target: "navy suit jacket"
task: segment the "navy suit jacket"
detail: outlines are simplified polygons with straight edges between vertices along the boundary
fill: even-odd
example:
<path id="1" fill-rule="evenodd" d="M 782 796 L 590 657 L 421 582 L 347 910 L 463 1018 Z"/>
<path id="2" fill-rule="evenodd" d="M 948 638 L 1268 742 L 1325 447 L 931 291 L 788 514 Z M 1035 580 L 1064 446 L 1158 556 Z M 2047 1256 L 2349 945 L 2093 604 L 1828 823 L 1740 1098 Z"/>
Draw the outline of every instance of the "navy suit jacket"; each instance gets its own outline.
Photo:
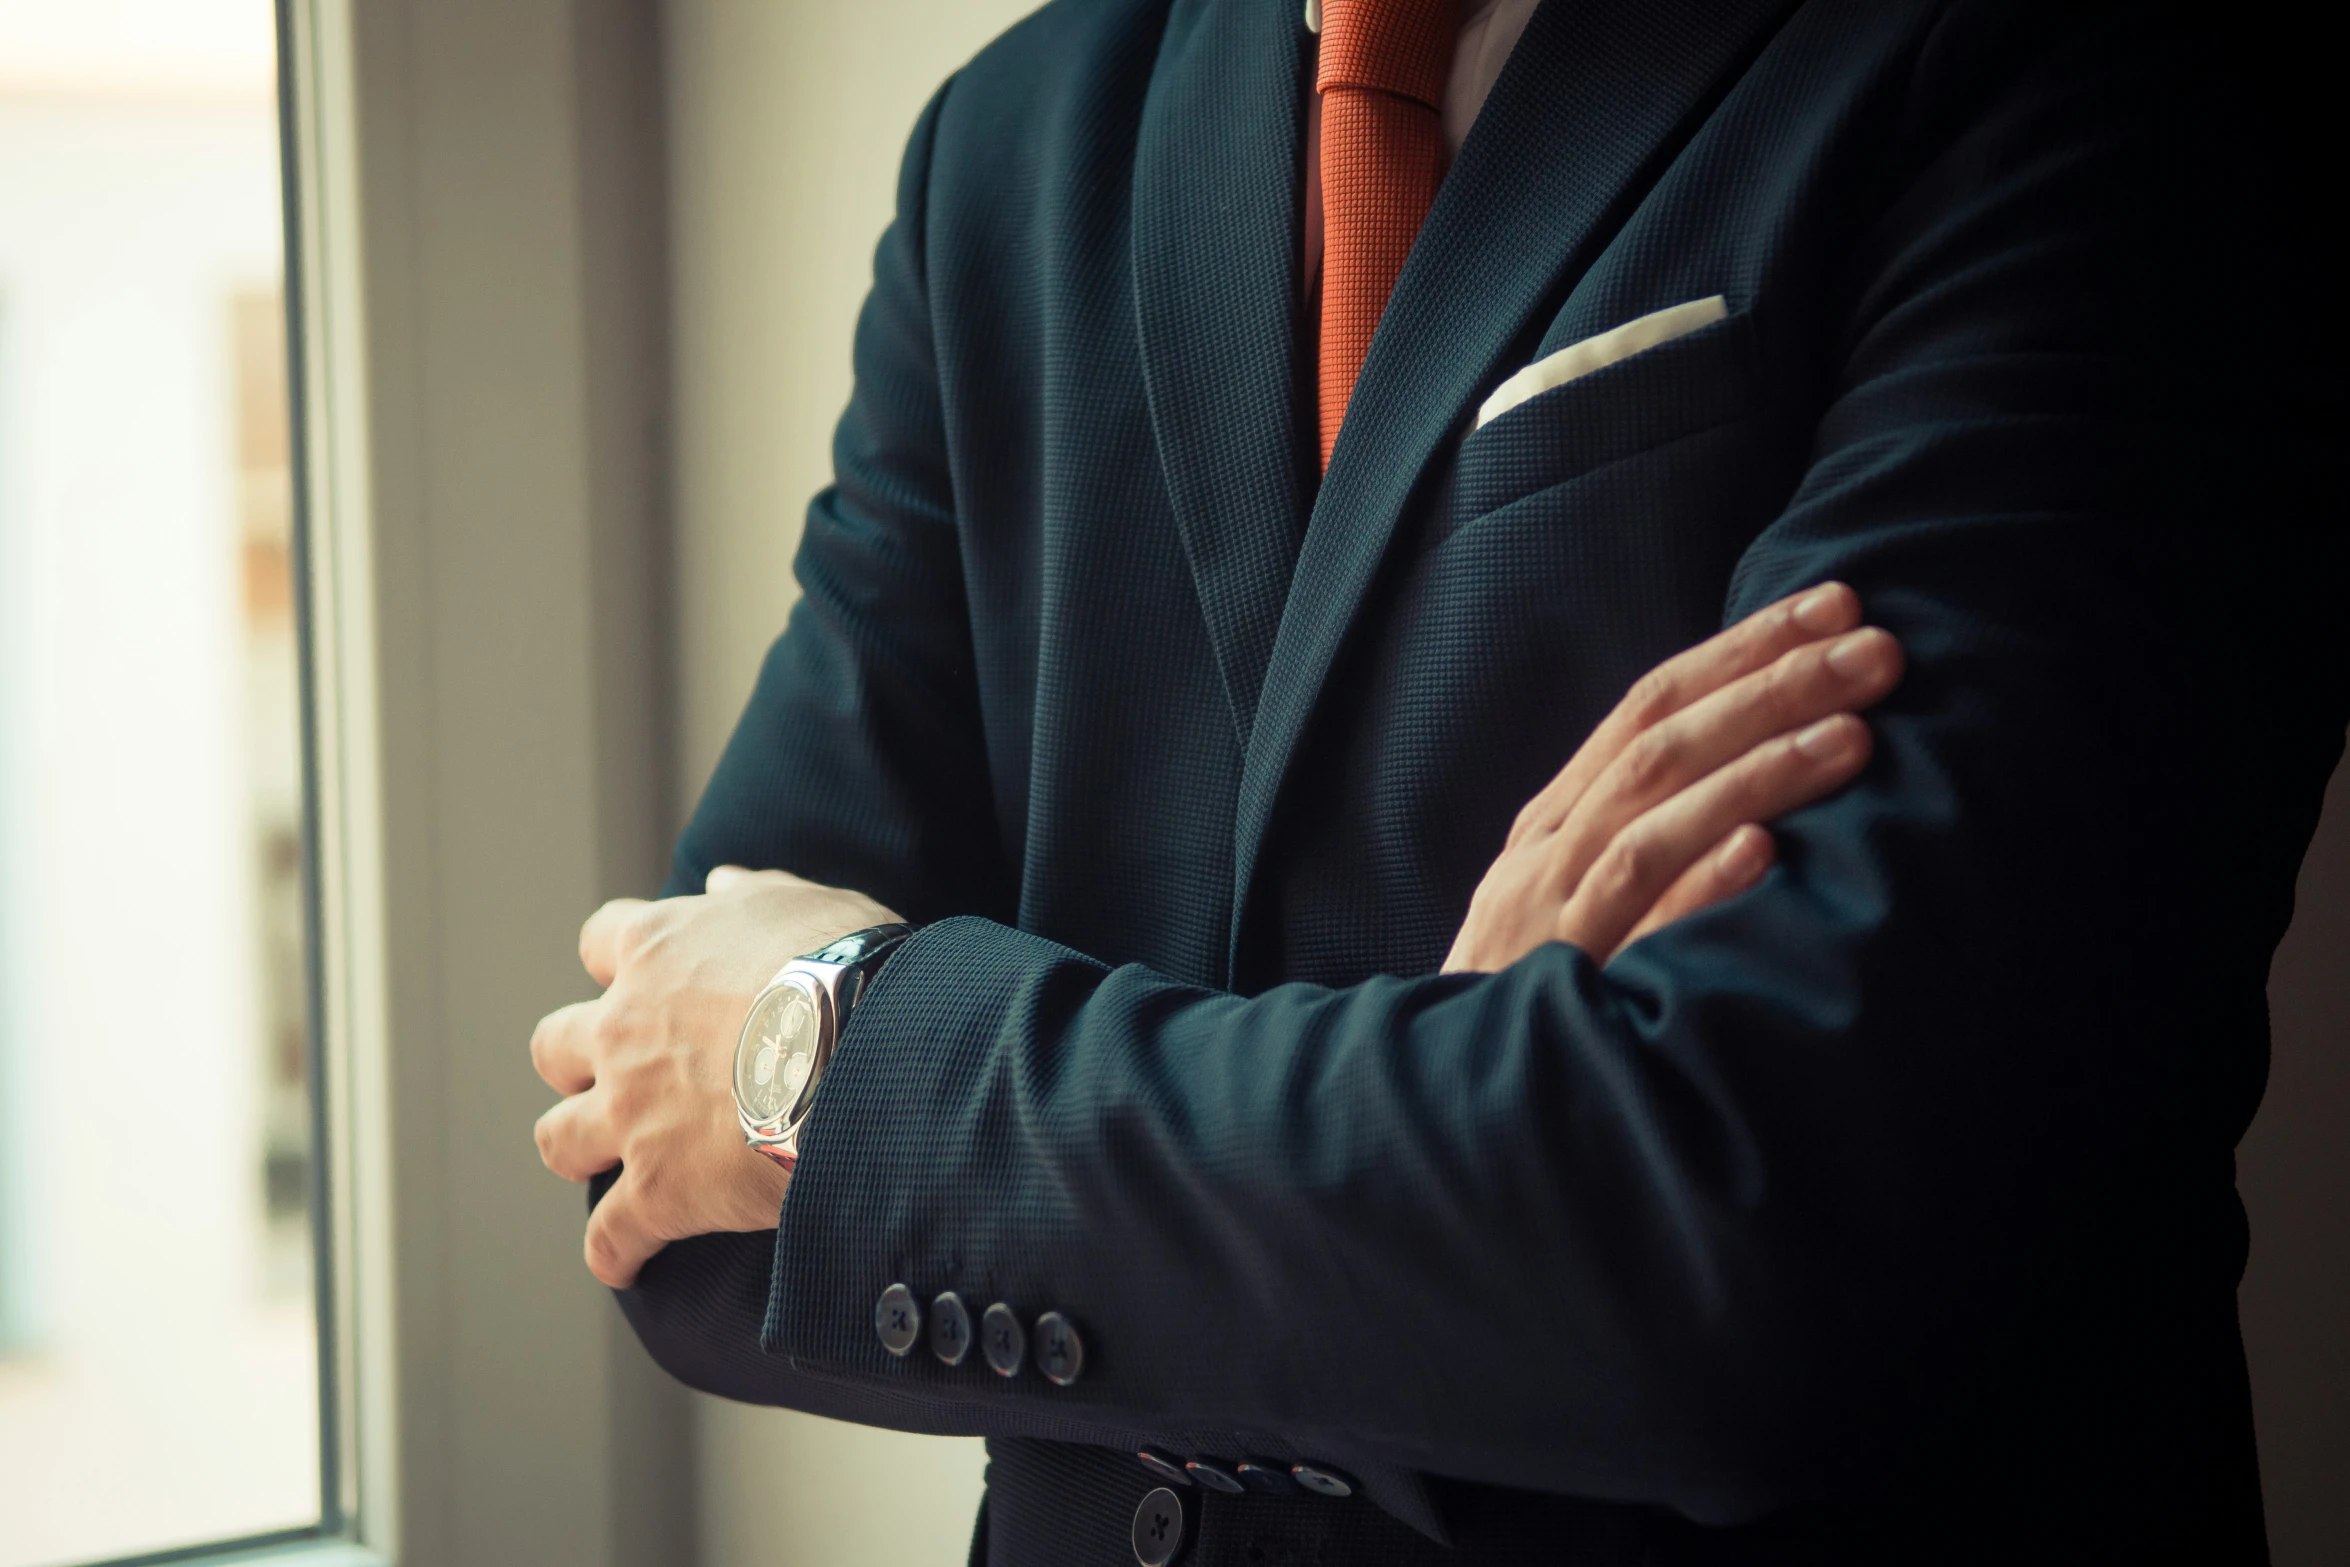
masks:
<path id="1" fill-rule="evenodd" d="M 1440 1538 L 1505 1490 L 1570 1496 L 1764 1539 L 1773 1519 L 1884 1520 L 1916 1549 L 1975 1530 L 2077 1560 L 2197 1539 L 2201 1561 L 2257 1558 L 2261 1525 L 2233 1293 L 2247 1244 L 2230 1161 L 2264 1080 L 2264 974 L 2346 716 L 2339 670 L 2309 663 L 2310 552 L 2334 523 L 2296 386 L 2309 346 L 2272 309 L 2299 296 L 2246 102 L 2136 10 L 1964 0 L 1554 0 L 1535 15 L 1446 180 L 1378 329 L 1326 477 L 1314 465 L 1310 323 L 1298 294 L 1302 128 L 1313 53 L 1295 0 L 1056 0 L 972 60 L 922 113 L 856 338 L 856 388 L 797 560 L 801 598 L 677 853 L 675 892 L 728 860 L 862 888 L 922 924 L 856 1013 L 821 1093 L 778 1232 L 673 1245 L 621 1301 L 661 1363 L 713 1392 L 911 1430 L 1336 1463 L 1393 1514 Z M 1837 577 L 1910 656 L 1857 784 L 1776 824 L 1780 862 L 1756 890 L 1639 942 L 1607 966 L 1555 944 L 1490 977 L 1434 972 L 1513 816 L 1645 669 L 1776 597 Z M 1089 1361 L 1073 1387 L 883 1351 L 872 1312 L 892 1281 L 1077 1321 Z M 1728 318 L 1470 426 L 1482 398 L 1530 359 L 1652 310 L 1719 293 Z"/>

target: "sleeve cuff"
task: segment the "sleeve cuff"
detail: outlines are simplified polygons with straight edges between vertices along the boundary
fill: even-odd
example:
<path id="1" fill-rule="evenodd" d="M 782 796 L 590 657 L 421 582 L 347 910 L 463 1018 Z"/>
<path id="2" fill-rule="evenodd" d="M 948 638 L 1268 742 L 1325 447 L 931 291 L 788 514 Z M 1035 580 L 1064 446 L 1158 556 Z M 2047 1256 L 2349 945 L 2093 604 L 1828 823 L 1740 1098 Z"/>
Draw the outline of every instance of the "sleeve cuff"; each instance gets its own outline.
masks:
<path id="1" fill-rule="evenodd" d="M 1051 1236 L 1074 1237 L 1075 1217 L 1065 1202 L 1038 1188 L 983 1128 L 1004 1125 L 1007 1098 L 1029 1099 L 1004 1077 L 1021 1068 L 994 1048 L 1010 1015 L 1037 1000 L 1039 987 L 1091 988 L 1108 970 L 1074 950 L 979 917 L 956 917 L 923 928 L 893 954 L 851 1016 L 813 1108 L 779 1224 L 762 1344 L 769 1353 L 827 1370 L 895 1377 L 970 1373 L 941 1365 L 928 1350 L 893 1356 L 878 1337 L 872 1312 L 883 1290 L 901 1282 L 926 1306 L 942 1290 L 963 1295 L 975 1321 L 990 1303 L 1005 1301 L 1027 1325 L 1049 1310 L 1076 1317 L 1077 1304 L 1045 1298 L 1051 1281 L 1028 1275 L 1038 1258 L 1052 1255 Z M 941 1193 L 954 1193 L 952 1233 L 937 1224 Z"/>

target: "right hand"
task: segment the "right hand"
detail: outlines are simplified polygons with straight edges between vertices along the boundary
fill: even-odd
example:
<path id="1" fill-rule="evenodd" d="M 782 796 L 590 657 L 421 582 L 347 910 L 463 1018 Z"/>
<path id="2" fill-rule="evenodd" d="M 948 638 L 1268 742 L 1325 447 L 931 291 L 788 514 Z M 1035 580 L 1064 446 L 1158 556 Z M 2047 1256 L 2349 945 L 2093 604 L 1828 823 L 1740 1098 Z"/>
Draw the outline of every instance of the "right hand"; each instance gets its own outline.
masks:
<path id="1" fill-rule="evenodd" d="M 1553 940 L 1574 944 L 1602 964 L 1638 937 L 1753 886 L 1775 859 L 1774 843 L 1762 823 L 1826 796 L 1856 777 L 1872 753 L 1871 732 L 1856 714 L 1889 694 L 1904 672 L 1901 645 L 1881 628 L 1861 628 L 1859 597 L 1844 583 L 1828 583 L 1776 602 L 1646 674 L 1517 818 L 1503 851 L 1479 884 L 1444 971 L 1494 971 Z"/>
<path id="2" fill-rule="evenodd" d="M 898 916 L 868 896 L 774 871 L 720 865 L 708 874 L 705 894 L 657 900 L 617 899 L 605 904 L 581 928 L 580 959 L 603 996 L 559 1009 L 541 1020 L 531 1039 L 531 1058 L 543 1080 L 566 1097 L 539 1117 L 535 1139 L 544 1164 L 557 1175 L 578 1182 L 622 1164 L 622 1173 L 587 1219 L 584 1246 L 589 1269 L 609 1287 L 628 1288 L 647 1259 L 672 1241 L 700 1234 L 774 1229 L 790 1177 L 744 1143 L 731 1085 L 736 1042 L 754 1001 L 788 957 Z"/>

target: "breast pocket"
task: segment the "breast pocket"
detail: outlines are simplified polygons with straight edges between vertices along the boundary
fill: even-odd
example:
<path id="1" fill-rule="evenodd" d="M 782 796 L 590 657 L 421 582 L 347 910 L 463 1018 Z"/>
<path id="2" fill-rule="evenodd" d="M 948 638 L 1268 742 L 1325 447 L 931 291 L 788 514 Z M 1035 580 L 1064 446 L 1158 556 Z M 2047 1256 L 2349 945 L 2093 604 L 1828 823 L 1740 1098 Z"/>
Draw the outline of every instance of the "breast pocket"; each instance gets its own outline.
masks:
<path id="1" fill-rule="evenodd" d="M 1461 443 L 1434 542 L 1440 542 L 1478 518 L 1534 493 L 1741 417 L 1754 409 L 1760 378 L 1751 314 L 1743 311 L 1539 394 L 1471 432 Z"/>

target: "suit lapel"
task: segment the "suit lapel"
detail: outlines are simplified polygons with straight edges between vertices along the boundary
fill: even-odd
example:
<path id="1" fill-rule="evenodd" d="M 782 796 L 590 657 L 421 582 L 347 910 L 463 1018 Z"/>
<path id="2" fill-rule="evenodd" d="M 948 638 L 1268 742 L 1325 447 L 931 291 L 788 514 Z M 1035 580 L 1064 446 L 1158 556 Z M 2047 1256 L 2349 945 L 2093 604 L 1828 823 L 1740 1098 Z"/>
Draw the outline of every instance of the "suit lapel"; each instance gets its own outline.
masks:
<path id="1" fill-rule="evenodd" d="M 1134 182 L 1132 259 L 1145 384 L 1156 443 L 1239 739 L 1245 745 L 1296 558 L 1309 482 L 1301 441 L 1297 374 L 1301 122 L 1307 42 L 1296 0 L 1176 0 L 1140 121 Z"/>
<path id="2" fill-rule="evenodd" d="M 1758 46 L 1792 0 L 1555 0 L 1537 10 L 1488 98 L 1421 232 L 1374 337 L 1329 468 L 1312 511 L 1248 738 L 1236 827 L 1232 958 L 1236 974 L 1247 901 L 1282 782 L 1338 651 L 1431 459 L 1506 367 L 1500 362 L 1562 280 L 1589 265 L 1638 191 L 1651 182 L 1692 116 Z"/>

